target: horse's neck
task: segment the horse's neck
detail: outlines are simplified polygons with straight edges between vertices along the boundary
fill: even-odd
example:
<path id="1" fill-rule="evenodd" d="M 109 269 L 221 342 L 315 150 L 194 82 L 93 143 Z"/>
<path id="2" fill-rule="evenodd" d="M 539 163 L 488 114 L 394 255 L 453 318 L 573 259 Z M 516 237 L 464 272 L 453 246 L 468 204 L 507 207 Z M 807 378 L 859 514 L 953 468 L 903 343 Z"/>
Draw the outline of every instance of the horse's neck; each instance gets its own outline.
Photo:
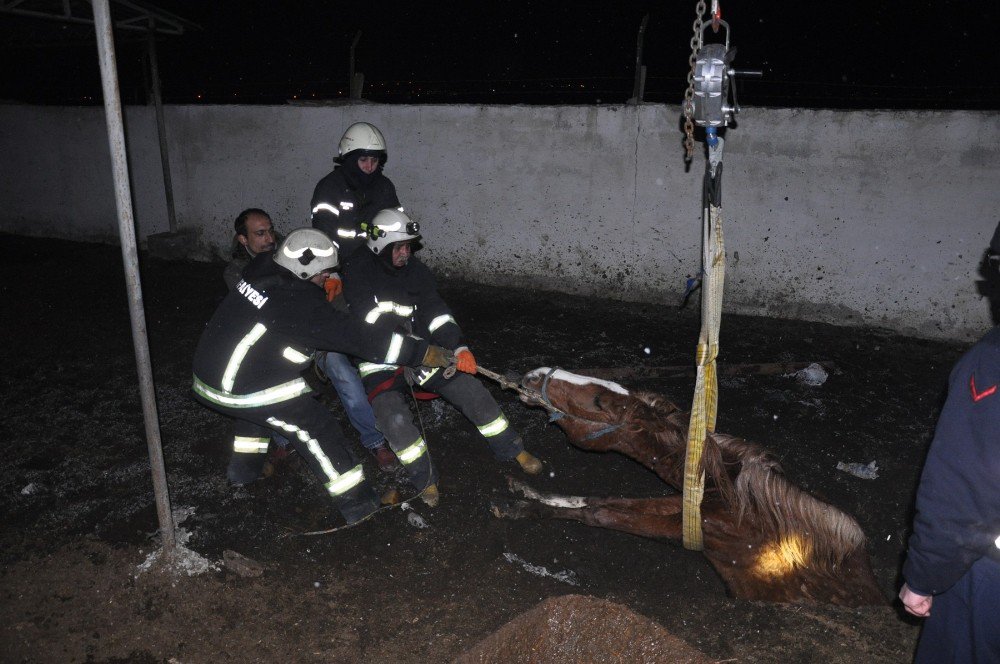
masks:
<path id="1" fill-rule="evenodd" d="M 615 449 L 650 469 L 667 483 L 678 489 L 682 488 L 687 434 L 686 430 L 675 423 L 671 424 L 656 432 L 643 430 L 631 435 L 627 434 L 621 437 L 619 445 Z"/>

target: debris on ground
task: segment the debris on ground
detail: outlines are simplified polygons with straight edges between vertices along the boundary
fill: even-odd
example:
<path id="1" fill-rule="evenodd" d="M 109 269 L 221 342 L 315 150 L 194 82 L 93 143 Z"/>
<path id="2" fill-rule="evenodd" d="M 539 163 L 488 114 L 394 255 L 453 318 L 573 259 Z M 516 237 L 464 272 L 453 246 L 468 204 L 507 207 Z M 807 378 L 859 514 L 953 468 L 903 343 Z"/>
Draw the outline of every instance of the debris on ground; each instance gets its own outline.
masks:
<path id="1" fill-rule="evenodd" d="M 417 513 L 411 510 L 407 516 L 407 521 L 410 525 L 415 527 L 419 529 L 425 529 L 429 527 L 429 525 L 426 520 Z"/>
<path id="2" fill-rule="evenodd" d="M 878 476 L 878 466 L 874 460 L 868 464 L 863 464 L 855 462 L 848 463 L 842 462 L 838 462 L 837 469 L 863 479 L 876 479 Z"/>
<path id="3" fill-rule="evenodd" d="M 228 570 L 240 576 L 248 578 L 260 577 L 264 572 L 264 568 L 262 564 L 255 560 L 232 550 L 225 550 L 223 553 L 223 563 Z"/>
<path id="4" fill-rule="evenodd" d="M 526 571 L 537 576 L 549 577 L 573 586 L 579 586 L 580 583 L 575 572 L 568 570 L 563 570 L 555 572 L 550 571 L 546 567 L 532 564 L 513 553 L 505 552 L 503 555 L 508 562 L 517 563 Z"/>
<path id="5" fill-rule="evenodd" d="M 796 377 L 797 382 L 810 386 L 819 386 L 824 384 L 828 378 L 828 372 L 819 363 L 813 363 L 808 366 L 789 375 Z"/>

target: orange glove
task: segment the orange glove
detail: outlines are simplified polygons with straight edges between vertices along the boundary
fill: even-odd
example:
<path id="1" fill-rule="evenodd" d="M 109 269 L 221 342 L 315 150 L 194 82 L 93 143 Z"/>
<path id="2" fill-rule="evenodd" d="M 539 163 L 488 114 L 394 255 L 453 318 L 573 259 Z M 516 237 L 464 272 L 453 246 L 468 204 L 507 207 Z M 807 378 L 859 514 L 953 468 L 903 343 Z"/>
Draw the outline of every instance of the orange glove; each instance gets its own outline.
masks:
<path id="1" fill-rule="evenodd" d="M 472 353 L 467 349 L 462 349 L 456 353 L 456 366 L 459 371 L 471 374 L 475 374 L 477 370 L 477 363 Z"/>
<path id="2" fill-rule="evenodd" d="M 330 276 L 324 283 L 324 289 L 326 293 L 326 301 L 331 302 L 339 295 L 340 295 L 343 289 L 343 285 L 341 279 L 335 276 Z"/>

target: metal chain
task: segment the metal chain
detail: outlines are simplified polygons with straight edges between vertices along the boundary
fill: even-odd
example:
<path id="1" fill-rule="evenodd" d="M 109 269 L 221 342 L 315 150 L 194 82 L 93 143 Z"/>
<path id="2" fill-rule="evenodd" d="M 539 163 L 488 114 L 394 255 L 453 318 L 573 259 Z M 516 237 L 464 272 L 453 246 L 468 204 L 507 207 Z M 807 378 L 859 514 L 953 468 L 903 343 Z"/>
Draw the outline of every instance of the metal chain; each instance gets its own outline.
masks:
<path id="1" fill-rule="evenodd" d="M 684 161 L 689 162 L 693 159 L 694 151 L 694 139 L 693 135 L 694 129 L 693 119 L 694 109 L 694 75 L 696 63 L 697 53 L 702 47 L 702 31 L 704 23 L 702 18 L 707 9 L 705 0 L 699 0 L 696 6 L 696 18 L 693 24 L 693 35 L 690 42 L 692 51 L 689 60 L 689 70 L 687 76 L 688 85 L 684 95 L 683 109 L 685 138 L 684 143 L 686 155 Z"/>

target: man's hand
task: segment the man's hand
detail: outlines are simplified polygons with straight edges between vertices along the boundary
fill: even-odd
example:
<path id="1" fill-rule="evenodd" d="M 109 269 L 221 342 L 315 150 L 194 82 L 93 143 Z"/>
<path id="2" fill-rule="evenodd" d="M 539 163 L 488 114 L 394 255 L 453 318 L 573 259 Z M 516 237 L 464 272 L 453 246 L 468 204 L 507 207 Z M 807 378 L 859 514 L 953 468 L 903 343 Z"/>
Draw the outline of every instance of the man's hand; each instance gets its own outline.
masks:
<path id="1" fill-rule="evenodd" d="M 899 597 L 908 613 L 918 617 L 925 618 L 930 615 L 933 596 L 926 596 L 914 592 L 904 583 L 899 593 Z"/>
<path id="2" fill-rule="evenodd" d="M 464 373 L 475 374 L 477 370 L 477 364 L 475 359 L 470 350 L 466 348 L 462 348 L 455 354 L 456 360 L 456 366 L 458 370 L 464 372 Z"/>
<path id="3" fill-rule="evenodd" d="M 343 283 L 339 276 L 331 275 L 324 283 L 324 289 L 326 293 L 326 301 L 331 302 L 339 295 L 340 295 L 343 289 Z"/>
<path id="4" fill-rule="evenodd" d="M 454 363 L 455 359 L 455 355 L 449 350 L 439 346 L 429 345 L 421 364 L 428 367 L 447 367 Z"/>

